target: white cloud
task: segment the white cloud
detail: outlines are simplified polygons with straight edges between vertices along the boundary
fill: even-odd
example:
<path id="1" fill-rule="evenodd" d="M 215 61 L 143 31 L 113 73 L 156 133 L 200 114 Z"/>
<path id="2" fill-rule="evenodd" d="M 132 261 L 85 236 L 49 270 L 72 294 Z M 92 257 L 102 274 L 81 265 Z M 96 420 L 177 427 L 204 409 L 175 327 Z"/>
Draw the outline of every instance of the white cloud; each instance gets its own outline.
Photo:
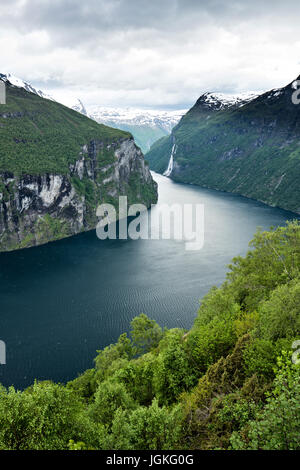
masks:
<path id="1" fill-rule="evenodd" d="M 10 71 L 33 83 L 37 87 L 45 89 L 58 98 L 67 101 L 73 96 L 78 96 L 87 104 L 152 107 L 165 106 L 184 107 L 194 102 L 203 91 L 236 92 L 267 89 L 284 85 L 300 74 L 300 45 L 298 39 L 298 21 L 300 5 L 293 0 L 288 0 L 284 3 L 274 0 L 271 8 L 265 2 L 236 0 L 232 2 L 216 1 L 207 2 L 188 0 L 154 0 L 150 2 L 143 0 L 112 0 L 108 2 L 100 0 L 42 0 L 21 0 L 17 2 L 1 0 L 1 72 Z"/>

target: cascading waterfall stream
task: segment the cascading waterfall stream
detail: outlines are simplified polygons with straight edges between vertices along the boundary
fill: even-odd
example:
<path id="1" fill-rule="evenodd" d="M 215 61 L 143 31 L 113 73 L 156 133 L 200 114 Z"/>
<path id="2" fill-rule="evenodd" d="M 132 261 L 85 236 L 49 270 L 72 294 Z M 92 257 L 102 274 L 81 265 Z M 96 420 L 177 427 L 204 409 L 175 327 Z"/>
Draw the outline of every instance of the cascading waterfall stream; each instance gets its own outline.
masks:
<path id="1" fill-rule="evenodd" d="M 171 152 L 171 154 L 167 169 L 166 170 L 163 174 L 165 176 L 170 176 L 173 170 L 174 156 L 176 152 L 176 145 L 174 142 Z"/>

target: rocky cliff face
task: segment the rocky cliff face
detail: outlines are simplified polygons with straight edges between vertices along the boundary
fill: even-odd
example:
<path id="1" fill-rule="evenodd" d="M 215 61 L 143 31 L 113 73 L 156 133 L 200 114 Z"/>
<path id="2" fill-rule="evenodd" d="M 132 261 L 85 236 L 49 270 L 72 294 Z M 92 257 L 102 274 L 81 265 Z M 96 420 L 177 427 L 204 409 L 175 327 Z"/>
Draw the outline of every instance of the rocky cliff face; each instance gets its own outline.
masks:
<path id="1" fill-rule="evenodd" d="M 97 224 L 96 209 L 102 203 L 112 203 L 117 209 L 119 195 L 128 196 L 128 204 L 141 203 L 148 207 L 157 200 L 157 188 L 141 151 L 135 144 L 131 134 L 99 124 L 85 116 L 54 101 L 46 99 L 19 82 L 12 83 L 5 77 L 7 103 L 0 106 L 0 252 L 37 245 L 72 235 L 95 228 Z"/>
<path id="2" fill-rule="evenodd" d="M 130 202 L 139 202 L 148 205 L 156 202 L 157 196 L 156 184 L 152 179 L 149 169 L 144 160 L 143 155 L 132 139 L 128 138 L 119 140 L 108 145 L 101 141 L 93 140 L 83 146 L 75 163 L 69 165 L 69 172 L 65 174 L 17 175 L 8 171 L 0 172 L 0 251 L 5 251 L 37 245 L 92 229 L 97 225 L 96 208 L 102 202 L 118 203 L 118 195 L 128 195 Z M 105 164 L 99 163 L 99 155 L 105 155 Z"/>

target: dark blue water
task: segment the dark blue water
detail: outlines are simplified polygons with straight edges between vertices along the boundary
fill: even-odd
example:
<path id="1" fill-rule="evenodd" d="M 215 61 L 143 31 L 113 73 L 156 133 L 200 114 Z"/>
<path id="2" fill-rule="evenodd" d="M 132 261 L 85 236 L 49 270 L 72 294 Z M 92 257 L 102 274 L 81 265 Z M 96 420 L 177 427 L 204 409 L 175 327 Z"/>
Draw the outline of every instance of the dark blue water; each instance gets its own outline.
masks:
<path id="1" fill-rule="evenodd" d="M 50 379 L 63 382 L 76 377 L 79 373 L 92 366 L 96 351 L 117 340 L 120 333 L 128 330 L 131 319 L 142 312 L 155 319 L 163 326 L 189 328 L 193 323 L 201 297 L 214 285 L 219 285 L 224 279 L 227 265 L 233 256 L 245 253 L 249 242 L 258 226 L 268 229 L 272 225 L 283 225 L 287 219 L 296 218 L 293 214 L 258 203 L 241 197 L 193 186 L 177 184 L 162 176 L 154 175 L 159 184 L 159 202 L 203 203 L 205 207 L 205 244 L 203 250 L 187 252 L 184 242 L 172 240 L 115 240 L 99 241 L 94 231 L 39 247 L 0 255 L 0 338 L 7 343 L 7 365 L 0 365 L 0 382 L 6 386 L 13 384 L 20 389 L 32 383 L 34 379 Z"/>

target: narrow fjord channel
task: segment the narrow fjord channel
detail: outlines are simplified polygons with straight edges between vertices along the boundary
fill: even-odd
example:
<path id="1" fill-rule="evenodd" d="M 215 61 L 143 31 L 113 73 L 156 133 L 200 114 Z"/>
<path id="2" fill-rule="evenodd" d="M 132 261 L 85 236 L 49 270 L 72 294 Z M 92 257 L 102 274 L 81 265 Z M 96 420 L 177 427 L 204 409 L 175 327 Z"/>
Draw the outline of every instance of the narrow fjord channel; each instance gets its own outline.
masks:
<path id="1" fill-rule="evenodd" d="M 35 248 L 0 254 L 0 337 L 7 345 L 7 364 L 0 367 L 0 383 L 23 388 L 31 384 L 35 379 L 49 379 L 63 382 L 76 377 L 79 373 L 92 366 L 96 351 L 117 340 L 120 333 L 128 331 L 131 319 L 142 311 L 165 327 L 191 327 L 201 298 L 214 285 L 219 285 L 225 278 L 226 266 L 234 256 L 245 253 L 257 226 L 267 229 L 271 226 L 283 225 L 288 219 L 297 218 L 291 213 L 233 195 L 188 185 L 177 184 L 162 175 L 153 174 L 159 186 L 159 203 L 203 203 L 205 208 L 205 244 L 201 251 L 186 251 L 184 242 L 173 240 L 115 240 L 99 241 L 94 231 Z"/>

